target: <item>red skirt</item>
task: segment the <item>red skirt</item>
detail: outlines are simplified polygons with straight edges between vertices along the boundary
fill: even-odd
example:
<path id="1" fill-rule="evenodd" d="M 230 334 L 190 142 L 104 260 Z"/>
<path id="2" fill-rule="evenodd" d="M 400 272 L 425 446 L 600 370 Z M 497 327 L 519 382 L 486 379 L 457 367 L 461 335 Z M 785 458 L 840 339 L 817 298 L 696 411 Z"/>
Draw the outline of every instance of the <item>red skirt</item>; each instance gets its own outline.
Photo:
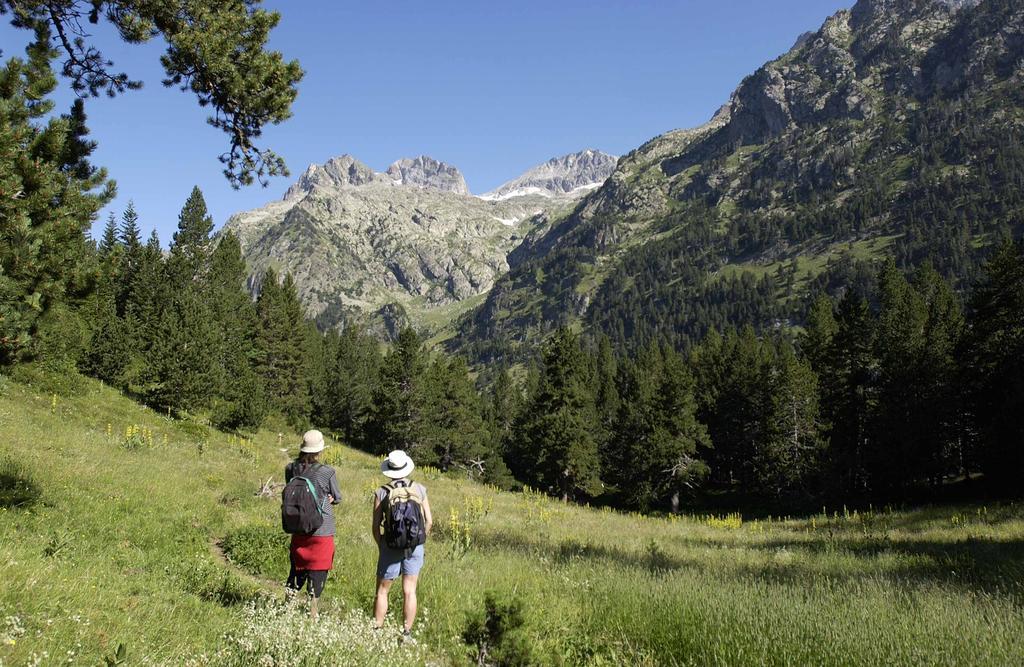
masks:
<path id="1" fill-rule="evenodd" d="M 332 569 L 334 553 L 334 536 L 316 536 L 293 534 L 291 538 L 290 553 L 292 563 L 296 570 L 325 571 Z"/>

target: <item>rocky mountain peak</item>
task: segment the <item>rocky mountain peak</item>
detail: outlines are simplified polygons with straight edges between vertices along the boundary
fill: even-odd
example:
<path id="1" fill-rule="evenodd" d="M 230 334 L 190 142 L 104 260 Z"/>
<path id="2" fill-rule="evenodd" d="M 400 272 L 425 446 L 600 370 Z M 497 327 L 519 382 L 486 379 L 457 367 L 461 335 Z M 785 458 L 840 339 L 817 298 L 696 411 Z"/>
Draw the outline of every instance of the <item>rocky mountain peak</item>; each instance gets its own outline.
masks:
<path id="1" fill-rule="evenodd" d="M 309 193 L 315 186 L 330 187 L 358 186 L 367 184 L 377 179 L 378 175 L 369 167 L 350 155 L 345 154 L 331 159 L 322 165 L 311 164 L 293 185 L 289 188 L 284 197 L 285 201 Z"/>
<path id="2" fill-rule="evenodd" d="M 615 169 L 618 158 L 598 150 L 588 148 L 578 152 L 554 158 L 532 168 L 520 176 L 481 196 L 482 199 L 497 200 L 529 194 L 539 194 L 545 196 L 564 196 L 600 186 Z"/>
<path id="3" fill-rule="evenodd" d="M 455 167 L 430 157 L 421 155 L 415 158 L 404 158 L 395 162 L 388 167 L 386 174 L 395 184 L 412 186 L 427 189 L 451 192 L 463 195 L 469 195 L 470 191 L 461 172 Z"/>

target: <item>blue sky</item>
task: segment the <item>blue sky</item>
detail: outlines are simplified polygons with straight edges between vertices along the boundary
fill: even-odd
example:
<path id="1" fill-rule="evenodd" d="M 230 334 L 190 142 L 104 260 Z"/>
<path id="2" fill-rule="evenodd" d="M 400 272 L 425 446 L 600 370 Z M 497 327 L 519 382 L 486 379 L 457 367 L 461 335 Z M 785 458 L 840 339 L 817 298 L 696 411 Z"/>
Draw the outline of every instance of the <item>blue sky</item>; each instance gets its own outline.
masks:
<path id="1" fill-rule="evenodd" d="M 135 202 L 144 232 L 156 228 L 165 246 L 177 225 L 177 214 L 194 184 L 201 186 L 218 228 L 230 214 L 276 200 L 305 167 L 348 152 L 378 171 L 400 157 L 427 154 L 461 168 L 473 193 L 485 192 L 547 158 L 590 147 L 621 155 L 664 131 L 701 124 L 725 101 L 744 75 L 788 49 L 800 33 L 818 28 L 827 16 L 852 4 L 852 0 L 556 0 L 504 2 L 436 1 L 355 2 L 336 0 L 268 0 L 264 6 L 281 12 L 282 22 L 272 35 L 271 46 L 300 61 L 306 73 L 289 122 L 266 130 L 263 141 L 286 158 L 293 176 L 234 192 L 223 177 L 217 157 L 228 145 L 220 133 L 204 124 L 205 113 L 189 94 L 161 87 L 160 42 L 135 47 L 119 43 L 100 27 L 96 40 L 118 68 L 147 83 L 143 90 L 86 103 L 93 138 L 100 143 L 94 161 L 107 167 L 118 183 L 119 197 L 107 208 L 119 213 L 130 198 Z M 0 33 L 5 58 L 20 53 L 29 35 L 3 24 Z M 71 95 L 63 85 L 56 101 L 62 108 L 70 104 Z M 95 225 L 97 235 L 107 212 Z"/>

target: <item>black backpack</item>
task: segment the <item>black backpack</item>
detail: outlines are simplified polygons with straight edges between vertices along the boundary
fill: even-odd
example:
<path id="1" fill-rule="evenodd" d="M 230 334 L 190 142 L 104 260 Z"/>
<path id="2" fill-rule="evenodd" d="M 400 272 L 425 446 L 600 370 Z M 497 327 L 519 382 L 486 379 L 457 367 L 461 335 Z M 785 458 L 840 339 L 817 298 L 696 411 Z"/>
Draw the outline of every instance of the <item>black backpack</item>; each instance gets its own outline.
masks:
<path id="1" fill-rule="evenodd" d="M 383 501 L 384 509 L 383 516 L 384 538 L 388 547 L 394 549 L 411 549 L 426 542 L 425 520 L 422 506 L 423 498 L 410 482 L 402 480 L 391 483 L 383 487 L 387 492 Z"/>
<path id="2" fill-rule="evenodd" d="M 311 477 L 296 474 L 287 484 L 282 493 L 282 505 L 281 514 L 283 530 L 287 533 L 309 535 L 315 533 L 321 526 L 323 522 L 323 511 Z M 306 473 L 313 471 L 314 466 L 307 466 L 300 471 Z"/>

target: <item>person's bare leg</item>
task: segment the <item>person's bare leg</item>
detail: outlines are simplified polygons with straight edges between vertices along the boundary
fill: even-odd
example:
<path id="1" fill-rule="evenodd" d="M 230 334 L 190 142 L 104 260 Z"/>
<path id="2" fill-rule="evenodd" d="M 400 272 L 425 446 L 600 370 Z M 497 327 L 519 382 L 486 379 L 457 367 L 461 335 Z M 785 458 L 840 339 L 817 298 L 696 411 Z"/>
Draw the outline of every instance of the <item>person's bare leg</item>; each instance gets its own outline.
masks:
<path id="1" fill-rule="evenodd" d="M 404 575 L 402 580 L 404 599 L 403 609 L 404 621 L 404 629 L 410 632 L 414 624 L 417 611 L 417 596 L 416 592 L 418 577 L 417 575 Z"/>
<path id="2" fill-rule="evenodd" d="M 314 596 L 310 596 L 310 612 L 311 620 L 316 621 L 318 618 L 318 598 Z"/>
<path id="3" fill-rule="evenodd" d="M 376 628 L 383 626 L 388 607 L 388 594 L 393 580 L 382 579 L 378 579 L 374 608 L 374 616 Z"/>

